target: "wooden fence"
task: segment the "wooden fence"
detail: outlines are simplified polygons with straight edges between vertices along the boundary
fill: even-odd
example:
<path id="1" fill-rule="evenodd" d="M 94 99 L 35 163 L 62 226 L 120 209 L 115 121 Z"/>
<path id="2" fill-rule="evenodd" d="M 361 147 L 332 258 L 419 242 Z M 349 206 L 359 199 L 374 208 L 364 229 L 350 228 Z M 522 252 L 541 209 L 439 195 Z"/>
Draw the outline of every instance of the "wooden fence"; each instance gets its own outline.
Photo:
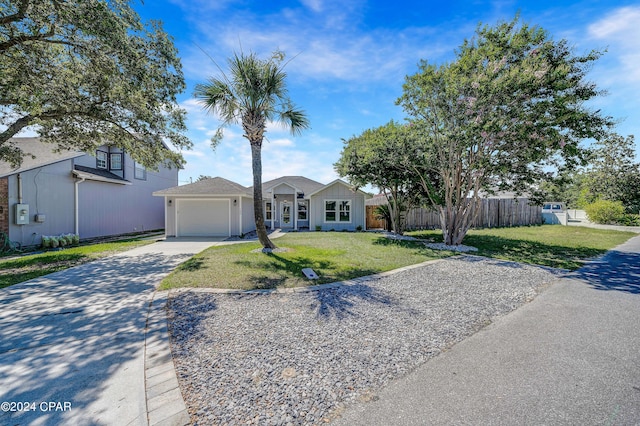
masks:
<path id="1" fill-rule="evenodd" d="M 529 204 L 529 200 L 525 198 L 512 199 L 508 198 L 489 198 L 482 200 L 479 214 L 472 227 L 479 228 L 489 228 L 534 225 L 542 224 L 542 207 Z M 415 208 L 406 213 L 405 217 L 407 230 L 424 229 L 440 229 L 440 221 L 438 212 L 427 208 Z M 367 206 L 367 229 L 385 228 L 385 221 L 376 220 L 374 212 L 375 206 Z"/>

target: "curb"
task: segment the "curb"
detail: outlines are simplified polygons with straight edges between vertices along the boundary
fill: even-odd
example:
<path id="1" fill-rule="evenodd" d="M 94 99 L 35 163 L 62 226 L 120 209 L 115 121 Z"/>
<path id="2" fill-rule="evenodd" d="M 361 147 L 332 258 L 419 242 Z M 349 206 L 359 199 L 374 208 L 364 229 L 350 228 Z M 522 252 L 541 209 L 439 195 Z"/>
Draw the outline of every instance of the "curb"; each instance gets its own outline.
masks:
<path id="1" fill-rule="evenodd" d="M 180 390 L 170 347 L 167 324 L 166 307 L 169 291 L 156 291 L 150 303 L 145 334 L 144 370 L 147 416 L 147 424 L 151 426 L 183 426 L 190 425 L 190 418 Z"/>

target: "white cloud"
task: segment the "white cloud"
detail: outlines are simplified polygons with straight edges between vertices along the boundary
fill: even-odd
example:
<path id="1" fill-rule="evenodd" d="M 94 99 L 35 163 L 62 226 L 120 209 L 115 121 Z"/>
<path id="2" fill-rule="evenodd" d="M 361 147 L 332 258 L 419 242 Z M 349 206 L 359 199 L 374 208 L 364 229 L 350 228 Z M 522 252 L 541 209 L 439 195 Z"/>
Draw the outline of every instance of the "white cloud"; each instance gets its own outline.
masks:
<path id="1" fill-rule="evenodd" d="M 608 46 L 608 51 L 607 56 L 610 55 L 619 62 L 621 69 L 617 70 L 613 69 L 608 71 L 611 77 L 609 81 L 621 80 L 625 81 L 640 82 L 640 24 L 640 7 L 623 7 L 613 11 L 602 19 L 592 24 L 588 28 L 589 35 L 594 39 L 605 42 Z"/>
<path id="2" fill-rule="evenodd" d="M 303 4 L 310 9 L 315 12 L 321 12 L 323 9 L 323 5 L 322 0 L 301 0 L 302 5 Z"/>

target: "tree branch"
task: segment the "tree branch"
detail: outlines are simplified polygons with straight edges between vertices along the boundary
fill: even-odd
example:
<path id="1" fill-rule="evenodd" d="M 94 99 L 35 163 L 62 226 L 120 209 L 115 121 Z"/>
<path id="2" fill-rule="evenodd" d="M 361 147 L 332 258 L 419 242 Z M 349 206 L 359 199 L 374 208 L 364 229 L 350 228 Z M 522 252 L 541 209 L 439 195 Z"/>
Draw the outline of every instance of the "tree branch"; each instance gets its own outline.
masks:
<path id="1" fill-rule="evenodd" d="M 14 22 L 19 21 L 25 17 L 25 14 L 30 4 L 30 0 L 22 0 L 18 9 L 18 12 L 10 15 L 0 17 L 0 25 L 3 25 Z"/>

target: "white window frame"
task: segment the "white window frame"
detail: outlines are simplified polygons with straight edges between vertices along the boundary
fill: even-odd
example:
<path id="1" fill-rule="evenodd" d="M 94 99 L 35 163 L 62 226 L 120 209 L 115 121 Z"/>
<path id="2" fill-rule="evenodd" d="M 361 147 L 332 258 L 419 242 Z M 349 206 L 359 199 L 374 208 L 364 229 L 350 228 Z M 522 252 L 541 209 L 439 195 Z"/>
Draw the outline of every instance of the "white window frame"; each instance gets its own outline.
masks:
<path id="1" fill-rule="evenodd" d="M 109 157 L 107 152 L 105 151 L 97 150 L 96 153 L 96 168 L 101 169 L 108 169 L 108 165 Z"/>
<path id="2" fill-rule="evenodd" d="M 325 199 L 324 202 L 324 216 L 323 214 L 324 223 L 341 224 L 348 224 L 352 223 L 352 199 Z M 344 211 L 349 213 L 348 214 L 349 221 L 340 221 L 341 208 L 341 204 L 345 202 L 347 203 L 348 209 Z M 336 219 L 332 221 L 327 219 L 327 212 L 334 212 Z M 327 203 L 332 203 L 330 202 L 335 202 L 336 208 L 335 210 L 327 210 Z"/>
<path id="3" fill-rule="evenodd" d="M 273 213 L 272 205 L 273 204 L 269 201 L 265 203 L 265 213 L 264 211 L 265 217 L 265 221 L 271 221 Z"/>
<path id="4" fill-rule="evenodd" d="M 308 219 L 308 213 L 309 205 L 308 201 L 304 200 L 297 200 L 297 220 L 300 221 L 307 221 Z M 301 210 L 301 206 L 305 206 L 303 210 Z M 301 215 L 305 215 L 302 218 Z"/>
<path id="5" fill-rule="evenodd" d="M 123 154 L 121 153 L 110 153 L 109 156 L 109 166 L 110 170 L 123 170 Z M 116 161 L 115 162 L 115 163 L 119 163 L 119 167 L 114 167 L 114 158 L 120 159 Z"/>
<path id="6" fill-rule="evenodd" d="M 146 169 L 143 165 L 139 163 L 134 161 L 134 178 L 140 180 L 146 180 L 147 178 Z"/>

